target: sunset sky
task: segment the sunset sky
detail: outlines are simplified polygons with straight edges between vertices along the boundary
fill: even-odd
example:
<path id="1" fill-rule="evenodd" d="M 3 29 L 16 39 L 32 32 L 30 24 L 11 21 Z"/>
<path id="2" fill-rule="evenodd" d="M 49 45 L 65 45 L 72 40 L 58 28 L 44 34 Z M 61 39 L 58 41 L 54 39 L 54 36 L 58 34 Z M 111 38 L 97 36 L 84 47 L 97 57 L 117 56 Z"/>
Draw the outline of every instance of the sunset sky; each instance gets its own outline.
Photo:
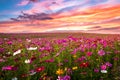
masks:
<path id="1" fill-rule="evenodd" d="M 67 31 L 71 31 L 73 30 L 77 32 L 79 31 L 81 32 L 100 33 L 115 33 L 120 34 L 120 0 L 30 0 L 0 0 L 0 33 L 25 33 L 44 32 L 52 32 Z"/>

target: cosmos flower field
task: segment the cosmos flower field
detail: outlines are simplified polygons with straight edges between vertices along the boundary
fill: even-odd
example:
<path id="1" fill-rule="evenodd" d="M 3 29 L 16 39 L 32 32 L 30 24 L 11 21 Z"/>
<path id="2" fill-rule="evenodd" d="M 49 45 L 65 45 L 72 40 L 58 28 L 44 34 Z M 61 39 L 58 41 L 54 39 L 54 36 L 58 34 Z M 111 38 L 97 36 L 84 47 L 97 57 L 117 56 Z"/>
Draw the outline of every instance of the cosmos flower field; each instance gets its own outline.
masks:
<path id="1" fill-rule="evenodd" d="M 92 34 L 86 34 L 81 33 L 77 34 L 28 34 L 0 34 L 0 80 L 120 80 L 120 75 L 119 77 L 120 71 L 120 35 L 116 35 Z"/>

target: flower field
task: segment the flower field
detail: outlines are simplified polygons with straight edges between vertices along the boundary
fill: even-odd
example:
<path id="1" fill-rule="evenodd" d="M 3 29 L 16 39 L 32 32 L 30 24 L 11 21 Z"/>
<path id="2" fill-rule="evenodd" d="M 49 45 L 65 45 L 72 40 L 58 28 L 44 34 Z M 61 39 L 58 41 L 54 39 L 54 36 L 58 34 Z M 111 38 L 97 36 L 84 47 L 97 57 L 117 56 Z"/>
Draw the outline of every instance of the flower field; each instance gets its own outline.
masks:
<path id="1" fill-rule="evenodd" d="M 35 36 L 32 34 L 28 35 L 28 36 L 24 34 L 20 34 L 20 36 L 12 34 L 8 35 L 10 34 L 4 35 L 6 34 L 0 34 L 0 80 L 120 80 L 120 35 L 106 35 L 100 34 L 102 35 L 92 34 L 76 34 L 72 35 L 68 34 L 66 35 L 62 34 L 55 34 L 51 36 L 47 34 L 46 35 L 40 34 Z"/>

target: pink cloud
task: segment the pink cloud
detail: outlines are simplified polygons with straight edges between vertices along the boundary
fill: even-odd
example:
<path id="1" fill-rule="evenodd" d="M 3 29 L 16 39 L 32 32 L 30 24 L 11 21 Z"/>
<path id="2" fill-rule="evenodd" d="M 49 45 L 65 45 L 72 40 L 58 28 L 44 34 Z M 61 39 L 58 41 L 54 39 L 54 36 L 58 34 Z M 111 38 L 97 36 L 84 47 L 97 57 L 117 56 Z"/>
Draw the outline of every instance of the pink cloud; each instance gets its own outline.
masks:
<path id="1" fill-rule="evenodd" d="M 26 13 L 31 14 L 38 13 L 42 13 L 48 9 L 49 8 L 45 6 L 48 6 L 49 2 L 50 1 L 43 1 L 45 2 L 40 2 L 34 3 L 31 9 L 23 11 Z"/>
<path id="2" fill-rule="evenodd" d="M 19 6 L 24 6 L 28 4 L 29 2 L 29 0 L 22 0 L 21 2 L 16 5 Z"/>
<path id="3" fill-rule="evenodd" d="M 78 0 L 74 1 L 64 2 L 64 0 L 59 0 L 55 1 L 49 0 L 45 0 L 45 1 L 34 3 L 31 9 L 24 11 L 27 13 L 32 14 L 37 13 L 41 13 L 47 11 L 49 11 L 49 13 L 54 13 L 58 11 L 67 7 L 77 6 L 78 5 L 82 5 L 88 3 L 89 0 L 84 0 L 80 2 L 76 1 Z"/>

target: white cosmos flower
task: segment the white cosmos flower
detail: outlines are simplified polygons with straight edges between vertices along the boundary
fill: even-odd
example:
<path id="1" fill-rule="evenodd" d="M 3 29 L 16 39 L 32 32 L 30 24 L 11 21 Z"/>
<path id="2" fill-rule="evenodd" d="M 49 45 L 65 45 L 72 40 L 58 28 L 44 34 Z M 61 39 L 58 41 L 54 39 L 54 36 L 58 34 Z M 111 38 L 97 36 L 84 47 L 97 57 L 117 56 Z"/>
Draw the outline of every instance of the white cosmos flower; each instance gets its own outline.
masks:
<path id="1" fill-rule="evenodd" d="M 33 75 L 37 73 L 35 72 L 33 72 L 28 75 Z"/>
<path id="2" fill-rule="evenodd" d="M 28 58 L 27 60 L 26 58 L 25 63 L 27 63 L 27 64 L 31 62 Z"/>
<path id="3" fill-rule="evenodd" d="M 19 79 L 15 77 L 13 78 L 11 79 L 13 80 L 17 80 Z"/>
<path id="4" fill-rule="evenodd" d="M 30 47 L 28 48 L 26 49 L 28 50 L 37 50 L 37 47 Z"/>
<path id="5" fill-rule="evenodd" d="M 18 50 L 17 51 L 13 53 L 13 57 L 14 56 L 21 53 L 21 50 L 20 49 Z"/>
<path id="6" fill-rule="evenodd" d="M 101 70 L 101 73 L 107 73 L 107 70 Z"/>

